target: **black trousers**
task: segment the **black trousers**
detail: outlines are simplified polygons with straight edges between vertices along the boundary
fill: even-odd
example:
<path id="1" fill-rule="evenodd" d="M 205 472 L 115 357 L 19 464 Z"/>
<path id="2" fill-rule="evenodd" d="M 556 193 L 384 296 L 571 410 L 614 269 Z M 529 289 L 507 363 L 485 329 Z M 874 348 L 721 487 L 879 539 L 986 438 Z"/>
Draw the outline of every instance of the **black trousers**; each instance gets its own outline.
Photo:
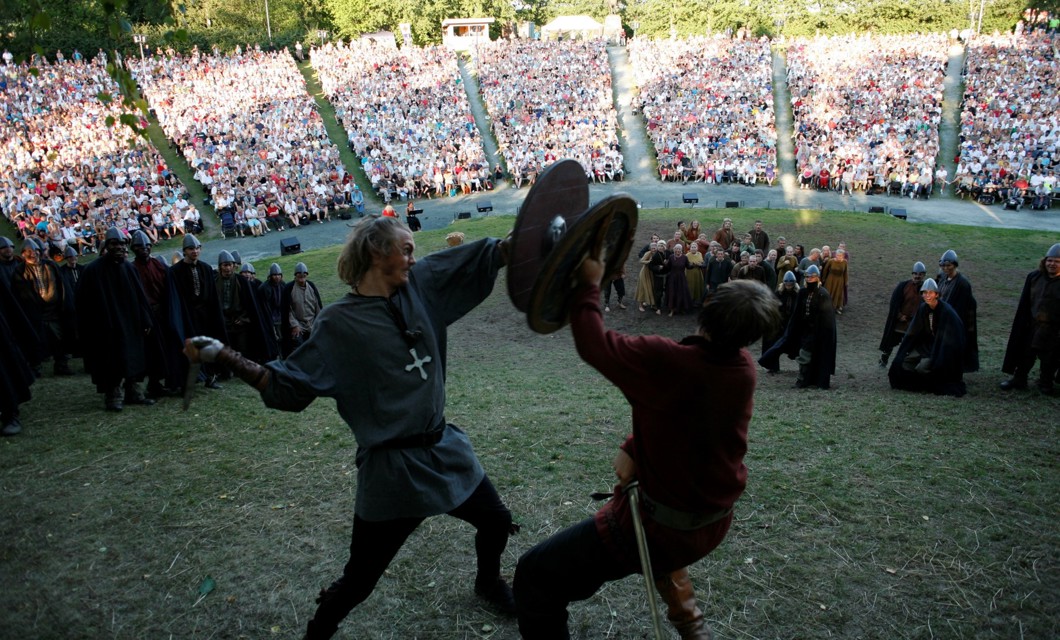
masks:
<path id="1" fill-rule="evenodd" d="M 609 306 L 611 298 L 612 287 L 617 295 L 618 303 L 622 303 L 626 295 L 625 278 L 616 278 L 609 281 L 605 289 L 605 305 Z"/>
<path id="2" fill-rule="evenodd" d="M 339 623 L 359 604 L 371 594 L 380 578 L 406 540 L 425 518 L 419 517 L 377 521 L 366 521 L 355 515 L 350 548 L 350 557 L 344 568 L 342 576 L 321 593 L 320 604 L 309 626 L 308 638 L 330 638 L 335 632 Z M 491 581 L 500 576 L 500 557 L 506 546 L 512 523 L 511 513 L 504 505 L 488 477 L 484 477 L 470 497 L 447 514 L 469 523 L 476 528 L 475 544 L 478 566 L 478 579 Z"/>
<path id="3" fill-rule="evenodd" d="M 569 638 L 567 605 L 572 602 L 587 599 L 597 592 L 606 582 L 617 580 L 636 572 L 622 567 L 605 548 L 597 532 L 595 521 L 591 517 L 550 537 L 523 554 L 518 563 L 513 587 L 517 602 L 519 631 L 524 640 L 565 640 Z"/>

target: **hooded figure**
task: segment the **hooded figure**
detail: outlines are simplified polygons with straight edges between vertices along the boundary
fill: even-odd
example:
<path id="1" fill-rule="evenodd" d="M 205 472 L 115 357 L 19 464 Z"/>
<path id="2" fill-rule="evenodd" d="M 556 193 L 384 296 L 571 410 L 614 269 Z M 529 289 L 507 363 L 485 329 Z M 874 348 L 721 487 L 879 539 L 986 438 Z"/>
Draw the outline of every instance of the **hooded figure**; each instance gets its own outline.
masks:
<path id="1" fill-rule="evenodd" d="M 821 389 L 830 389 L 830 377 L 834 374 L 835 368 L 837 337 L 834 311 L 828 291 L 820 285 L 820 269 L 811 263 L 804 274 L 805 287 L 798 291 L 794 308 L 784 334 L 759 360 L 760 364 L 772 373 L 779 372 L 779 355 L 784 354 L 799 363 L 799 373 L 795 386 L 801 388 L 815 386 Z"/>
<path id="2" fill-rule="evenodd" d="M 963 362 L 965 331 L 960 319 L 950 305 L 940 300 L 936 282 L 929 278 L 921 286 L 922 301 L 909 324 L 888 373 L 891 388 L 961 397 L 967 392 L 963 377 Z"/>
<path id="3" fill-rule="evenodd" d="M 19 405 L 28 401 L 31 397 L 30 388 L 35 379 L 34 369 L 40 365 L 37 348 L 30 348 L 24 352 L 19 345 L 26 345 L 33 347 L 38 344 L 38 339 L 29 320 L 12 294 L 8 280 L 0 276 L 0 370 L 5 374 L 0 377 L 0 435 L 7 436 L 18 435 L 22 430 Z"/>

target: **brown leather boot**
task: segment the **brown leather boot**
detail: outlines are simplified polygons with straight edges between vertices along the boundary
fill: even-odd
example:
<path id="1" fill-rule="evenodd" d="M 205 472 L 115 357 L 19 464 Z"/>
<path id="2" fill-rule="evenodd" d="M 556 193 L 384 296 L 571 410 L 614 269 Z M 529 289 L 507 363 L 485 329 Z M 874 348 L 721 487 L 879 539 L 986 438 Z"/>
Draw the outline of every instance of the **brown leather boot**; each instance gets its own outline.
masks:
<path id="1" fill-rule="evenodd" d="M 667 577 L 656 582 L 656 587 L 667 606 L 667 617 L 683 640 L 713 640 L 712 632 L 705 622 L 703 614 L 697 605 L 693 586 L 689 577 L 687 567 L 673 572 Z"/>

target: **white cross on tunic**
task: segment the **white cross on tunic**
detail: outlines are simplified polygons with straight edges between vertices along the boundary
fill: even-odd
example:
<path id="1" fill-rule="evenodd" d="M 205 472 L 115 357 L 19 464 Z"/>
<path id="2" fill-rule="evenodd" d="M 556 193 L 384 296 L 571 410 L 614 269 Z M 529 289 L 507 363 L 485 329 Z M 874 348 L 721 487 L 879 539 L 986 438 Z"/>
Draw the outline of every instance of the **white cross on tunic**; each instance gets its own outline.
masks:
<path id="1" fill-rule="evenodd" d="M 432 357 L 428 354 L 422 358 L 418 356 L 415 348 L 413 348 L 408 351 L 413 358 L 413 362 L 404 368 L 408 372 L 418 368 L 422 380 L 427 380 L 428 376 L 423 365 L 432 361 Z"/>

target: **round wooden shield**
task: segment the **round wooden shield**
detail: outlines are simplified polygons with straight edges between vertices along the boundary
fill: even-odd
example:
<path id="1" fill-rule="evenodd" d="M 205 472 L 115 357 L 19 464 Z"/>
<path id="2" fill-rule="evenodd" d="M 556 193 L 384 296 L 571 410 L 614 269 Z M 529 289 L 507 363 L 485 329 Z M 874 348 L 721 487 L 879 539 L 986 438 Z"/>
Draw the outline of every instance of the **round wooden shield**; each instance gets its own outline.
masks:
<path id="1" fill-rule="evenodd" d="M 564 235 L 568 233 L 571 223 L 585 212 L 589 204 L 588 181 L 583 167 L 575 160 L 560 160 L 546 168 L 535 182 L 521 206 L 512 232 L 507 269 L 507 286 L 509 296 L 514 306 L 521 311 L 527 311 L 532 290 L 545 259 Z"/>
<path id="2" fill-rule="evenodd" d="M 596 255 L 605 265 L 604 283 L 621 271 L 631 250 L 638 219 L 636 202 L 627 194 L 615 194 L 604 199 L 576 220 L 545 260 L 532 291 L 527 312 L 528 323 L 533 331 L 544 334 L 554 332 L 567 324 L 571 299 L 576 287 L 575 272 L 587 256 Z"/>

